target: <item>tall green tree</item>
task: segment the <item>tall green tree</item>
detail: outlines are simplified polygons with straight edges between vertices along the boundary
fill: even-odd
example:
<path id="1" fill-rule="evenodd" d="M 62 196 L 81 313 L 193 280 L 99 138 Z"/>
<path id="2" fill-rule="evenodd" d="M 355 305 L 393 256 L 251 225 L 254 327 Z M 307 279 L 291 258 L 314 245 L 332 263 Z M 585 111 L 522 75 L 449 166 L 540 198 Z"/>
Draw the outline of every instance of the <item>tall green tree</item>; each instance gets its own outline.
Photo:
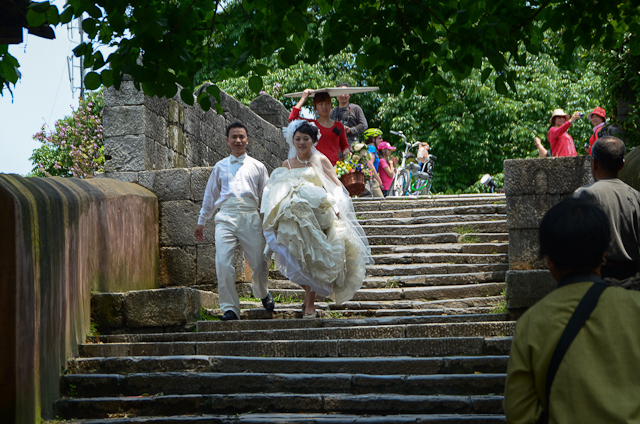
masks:
<path id="1" fill-rule="evenodd" d="M 84 79 L 89 90 L 102 85 L 119 87 L 124 74 L 132 75 L 136 84 L 149 95 L 172 96 L 176 93 L 175 82 L 183 85 L 182 98 L 191 105 L 196 73 L 212 58 L 219 64 L 218 74 L 222 78 L 251 74 L 251 86 L 256 93 L 262 88 L 265 67 L 248 65 L 248 58 L 266 58 L 276 52 L 284 65 L 291 66 L 301 59 L 312 65 L 321 58 L 337 54 L 349 47 L 357 53 L 356 66 L 381 77 L 384 90 L 396 94 L 405 91 L 426 95 L 436 90 L 441 101 L 448 101 L 446 93 L 438 90 L 445 75 L 451 75 L 460 82 L 475 71 L 495 70 L 494 86 L 500 95 L 516 89 L 514 70 L 507 67 L 511 63 L 524 64 L 520 48 L 523 44 L 530 53 L 537 55 L 546 29 L 562 33 L 559 48 L 565 58 L 570 58 L 576 47 L 602 46 L 607 49 L 615 49 L 625 44 L 625 35 L 640 30 L 640 0 L 611 0 L 605 5 L 600 2 L 584 2 L 579 5 L 563 0 L 441 0 L 437 1 L 401 0 L 386 2 L 367 0 L 296 0 L 285 2 L 262 0 L 245 0 L 238 2 L 248 24 L 233 43 L 218 42 L 212 50 L 209 41 L 226 32 L 230 21 L 223 18 L 231 13 L 223 8 L 220 0 L 169 1 L 163 0 L 100 0 L 96 3 L 85 0 L 69 0 L 62 12 L 47 2 L 33 4 L 26 16 L 30 26 L 65 23 L 86 13 L 83 27 L 90 41 L 77 47 L 73 52 L 83 58 L 85 66 L 95 68 Z M 9 53 L 0 47 L 0 76 L 4 89 L 17 80 L 18 70 Z M 117 50 L 106 59 L 95 48 L 98 43 L 113 45 Z M 198 95 L 198 101 L 206 110 L 210 105 L 209 94 L 217 95 L 215 87 Z M 631 38 L 629 48 L 633 55 L 640 54 L 640 39 Z"/>

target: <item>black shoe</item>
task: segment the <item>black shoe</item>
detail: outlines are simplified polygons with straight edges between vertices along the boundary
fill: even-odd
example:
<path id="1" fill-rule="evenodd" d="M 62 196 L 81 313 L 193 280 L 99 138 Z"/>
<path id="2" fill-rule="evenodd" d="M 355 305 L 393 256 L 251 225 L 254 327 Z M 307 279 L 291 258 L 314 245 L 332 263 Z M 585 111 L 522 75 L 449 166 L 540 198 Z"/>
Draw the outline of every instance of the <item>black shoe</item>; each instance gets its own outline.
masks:
<path id="1" fill-rule="evenodd" d="M 271 294 L 269 293 L 265 298 L 261 299 L 263 305 L 266 310 L 270 312 L 273 312 L 275 307 L 275 303 L 273 298 Z"/>
<path id="2" fill-rule="evenodd" d="M 231 310 L 227 310 L 220 319 L 223 321 L 234 320 L 238 320 L 238 316 Z"/>

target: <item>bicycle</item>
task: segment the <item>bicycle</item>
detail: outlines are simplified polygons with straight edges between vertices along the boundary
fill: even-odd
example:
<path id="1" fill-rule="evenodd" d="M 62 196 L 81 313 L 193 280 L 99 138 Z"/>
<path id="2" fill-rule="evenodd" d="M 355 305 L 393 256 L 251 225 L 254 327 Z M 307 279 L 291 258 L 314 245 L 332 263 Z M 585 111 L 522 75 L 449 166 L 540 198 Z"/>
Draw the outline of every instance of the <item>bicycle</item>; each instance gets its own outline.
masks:
<path id="1" fill-rule="evenodd" d="M 389 191 L 389 196 L 405 196 L 428 195 L 433 181 L 433 170 L 436 158 L 435 156 L 429 154 L 429 160 L 422 166 L 416 163 L 412 163 L 406 164 L 406 158 L 415 157 L 409 150 L 420 145 L 419 141 L 412 144 L 408 142 L 402 131 L 390 131 L 390 133 L 401 137 L 405 145 L 405 150 L 402 154 L 402 160 L 392 181 Z"/>

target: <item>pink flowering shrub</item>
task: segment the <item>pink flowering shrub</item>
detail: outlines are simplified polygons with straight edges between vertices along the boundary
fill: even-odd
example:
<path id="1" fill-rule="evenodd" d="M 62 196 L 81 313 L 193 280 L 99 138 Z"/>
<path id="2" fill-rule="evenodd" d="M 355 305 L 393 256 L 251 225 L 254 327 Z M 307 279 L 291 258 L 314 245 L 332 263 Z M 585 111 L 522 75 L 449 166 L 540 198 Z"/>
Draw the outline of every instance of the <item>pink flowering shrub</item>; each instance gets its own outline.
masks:
<path id="1" fill-rule="evenodd" d="M 102 90 L 94 93 L 89 93 L 79 105 L 78 109 L 73 111 L 71 115 L 59 120 L 55 124 L 55 131 L 46 134 L 44 125 L 32 138 L 44 144 L 34 151 L 30 159 L 34 167 L 29 176 L 36 177 L 46 177 L 53 176 L 86 178 L 93 176 L 104 169 L 104 155 L 102 117 L 102 110 L 104 106 Z"/>

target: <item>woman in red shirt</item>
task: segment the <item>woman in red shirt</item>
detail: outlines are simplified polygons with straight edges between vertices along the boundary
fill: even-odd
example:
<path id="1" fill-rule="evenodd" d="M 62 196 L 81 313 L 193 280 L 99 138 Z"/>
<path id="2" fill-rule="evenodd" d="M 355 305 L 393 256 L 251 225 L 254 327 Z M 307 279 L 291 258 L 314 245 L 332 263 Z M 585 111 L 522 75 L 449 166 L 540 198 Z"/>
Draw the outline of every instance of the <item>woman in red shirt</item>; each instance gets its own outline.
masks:
<path id="1" fill-rule="evenodd" d="M 316 146 L 316 149 L 325 155 L 334 166 L 339 159 L 341 159 L 341 155 L 348 155 L 350 151 L 345 129 L 342 123 L 332 120 L 329 116 L 332 109 L 331 98 L 328 93 L 316 93 L 314 97 L 314 107 L 318 116 L 318 120 L 310 119 L 306 119 L 307 121 L 314 122 L 319 129 L 321 134 L 320 140 Z M 299 118 L 301 108 L 313 90 L 308 88 L 303 91 L 303 94 L 300 100 L 293 109 L 289 116 L 289 122 Z"/>
<path id="2" fill-rule="evenodd" d="M 581 118 L 580 113 L 578 112 L 574 112 L 573 116 L 570 116 L 561 109 L 555 109 L 550 120 L 551 127 L 548 133 L 548 140 L 550 144 L 552 153 L 554 157 L 565 156 L 577 156 L 577 154 L 573 140 L 571 136 L 566 132 L 569 128 L 576 120 Z"/>

